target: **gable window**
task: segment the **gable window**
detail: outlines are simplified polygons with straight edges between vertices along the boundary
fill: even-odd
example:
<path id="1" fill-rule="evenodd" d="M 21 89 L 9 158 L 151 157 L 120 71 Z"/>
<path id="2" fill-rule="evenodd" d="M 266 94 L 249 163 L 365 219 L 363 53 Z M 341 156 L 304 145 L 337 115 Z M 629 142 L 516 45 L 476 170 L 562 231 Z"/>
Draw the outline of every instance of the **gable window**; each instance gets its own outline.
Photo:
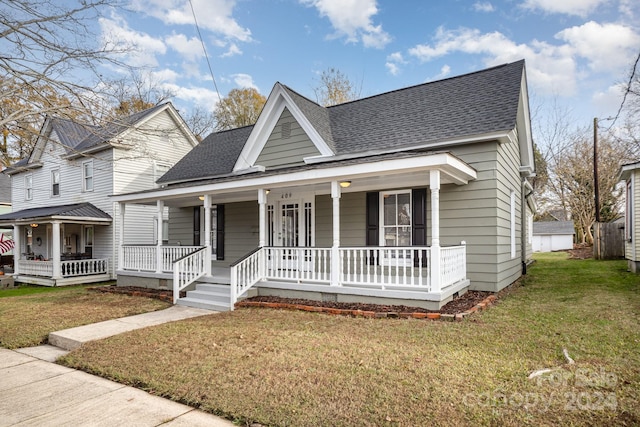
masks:
<path id="1" fill-rule="evenodd" d="M 58 169 L 55 169 L 51 170 L 51 195 L 54 196 L 59 196 L 60 194 L 60 170 Z"/>
<path id="2" fill-rule="evenodd" d="M 93 191 L 93 179 L 94 175 L 93 170 L 93 161 L 92 160 L 83 162 L 82 166 L 83 174 L 83 191 Z"/>
<path id="3" fill-rule="evenodd" d="M 32 200 L 33 196 L 33 178 L 31 174 L 29 174 L 25 176 L 24 180 L 25 196 L 25 200 Z"/>
<path id="4" fill-rule="evenodd" d="M 153 179 L 155 184 L 158 179 L 160 178 L 172 167 L 171 164 L 162 162 L 155 161 L 154 164 L 154 174 Z M 160 185 L 156 183 L 156 187 L 160 187 Z"/>

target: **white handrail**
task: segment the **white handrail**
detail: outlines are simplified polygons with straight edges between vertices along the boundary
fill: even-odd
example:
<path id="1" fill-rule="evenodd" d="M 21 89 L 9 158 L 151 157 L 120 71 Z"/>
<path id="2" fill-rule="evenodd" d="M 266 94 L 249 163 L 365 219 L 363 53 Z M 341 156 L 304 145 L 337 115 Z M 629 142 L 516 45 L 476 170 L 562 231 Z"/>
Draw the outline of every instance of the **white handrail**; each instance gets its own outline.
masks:
<path id="1" fill-rule="evenodd" d="M 258 248 L 253 251 L 231 266 L 231 270 L 230 285 L 231 289 L 230 302 L 230 309 L 233 310 L 238 298 L 254 285 L 265 278 L 265 248 Z"/>
<path id="2" fill-rule="evenodd" d="M 181 258 L 173 262 L 173 303 L 175 304 L 178 300 L 180 291 L 188 286 L 204 275 L 206 272 L 206 263 L 212 262 L 205 256 L 207 252 L 205 248 L 201 248 L 196 251 Z"/>

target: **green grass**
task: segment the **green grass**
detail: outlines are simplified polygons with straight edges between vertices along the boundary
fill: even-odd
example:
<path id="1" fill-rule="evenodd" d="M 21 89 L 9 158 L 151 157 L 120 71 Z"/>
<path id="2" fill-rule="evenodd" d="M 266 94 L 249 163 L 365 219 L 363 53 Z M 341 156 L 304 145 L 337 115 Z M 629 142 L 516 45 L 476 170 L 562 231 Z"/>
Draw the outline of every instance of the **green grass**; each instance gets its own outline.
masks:
<path id="1" fill-rule="evenodd" d="M 313 313 L 247 308 L 131 332 L 88 344 L 64 357 L 61 362 L 233 419 L 239 423 L 256 421 L 266 425 L 316 426 L 387 425 L 409 426 L 422 425 L 640 425 L 640 278 L 627 272 L 623 261 L 566 260 L 566 254 L 542 254 L 520 286 L 510 291 L 490 310 L 473 315 L 466 321 L 453 323 L 408 319 L 363 319 Z M 557 369 L 532 381 L 526 377 L 532 372 L 544 368 Z M 568 365 L 562 353 L 564 347 L 577 363 Z"/>
<path id="2" fill-rule="evenodd" d="M 156 310 L 168 307 L 168 303 L 148 298 L 109 294 L 88 291 L 85 286 L 61 287 L 33 287 L 32 286 L 0 291 L 0 347 L 15 348 L 28 347 L 46 343 L 50 332 L 102 321 Z"/>

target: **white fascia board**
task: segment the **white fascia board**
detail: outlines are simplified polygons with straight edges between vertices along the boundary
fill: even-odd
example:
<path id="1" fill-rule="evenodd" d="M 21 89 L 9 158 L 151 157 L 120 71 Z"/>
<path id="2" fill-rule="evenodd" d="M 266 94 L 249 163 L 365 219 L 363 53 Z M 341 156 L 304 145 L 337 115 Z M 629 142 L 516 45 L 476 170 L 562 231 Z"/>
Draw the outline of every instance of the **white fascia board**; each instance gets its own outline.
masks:
<path id="1" fill-rule="evenodd" d="M 267 101 L 259 118 L 249 136 L 233 169 L 234 172 L 252 167 L 260 154 L 277 123 L 286 106 L 297 121 L 323 156 L 330 156 L 334 154 L 305 116 L 299 109 L 284 89 L 281 84 L 277 83 L 274 87 Z"/>
<path id="2" fill-rule="evenodd" d="M 640 169 L 640 162 L 636 162 L 634 163 L 626 164 L 621 166 L 618 176 L 618 180 L 620 181 L 624 180 L 625 181 L 629 179 L 630 179 L 632 171 L 639 169 Z"/>
<path id="3" fill-rule="evenodd" d="M 110 196 L 116 202 L 137 202 L 141 203 L 150 202 L 160 199 L 168 199 L 202 195 L 206 193 L 223 193 L 231 191 L 246 191 L 264 188 L 272 189 L 296 185 L 306 185 L 329 182 L 335 180 L 351 180 L 370 177 L 376 177 L 387 174 L 419 172 L 431 169 L 440 169 L 455 181 L 459 186 L 477 178 L 477 172 L 470 166 L 456 157 L 448 153 L 439 153 L 428 155 L 352 165 L 337 166 L 332 168 L 316 169 L 243 179 L 188 187 L 162 189 L 157 191 Z"/>
<path id="4" fill-rule="evenodd" d="M 519 140 L 522 166 L 533 172 L 535 171 L 535 166 L 533 142 L 532 135 L 530 114 L 528 93 L 527 84 L 526 73 L 523 69 L 517 122 L 518 132 L 517 136 Z"/>

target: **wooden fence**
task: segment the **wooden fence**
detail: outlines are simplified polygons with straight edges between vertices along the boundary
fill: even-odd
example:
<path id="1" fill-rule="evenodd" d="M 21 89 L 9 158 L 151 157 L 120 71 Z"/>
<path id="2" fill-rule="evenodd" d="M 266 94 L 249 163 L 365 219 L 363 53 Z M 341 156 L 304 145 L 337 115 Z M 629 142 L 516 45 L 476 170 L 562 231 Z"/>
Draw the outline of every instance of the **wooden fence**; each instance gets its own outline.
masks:
<path id="1" fill-rule="evenodd" d="M 594 223 L 594 259 L 609 259 L 624 258 L 624 229 L 622 225 L 618 223 Z"/>

